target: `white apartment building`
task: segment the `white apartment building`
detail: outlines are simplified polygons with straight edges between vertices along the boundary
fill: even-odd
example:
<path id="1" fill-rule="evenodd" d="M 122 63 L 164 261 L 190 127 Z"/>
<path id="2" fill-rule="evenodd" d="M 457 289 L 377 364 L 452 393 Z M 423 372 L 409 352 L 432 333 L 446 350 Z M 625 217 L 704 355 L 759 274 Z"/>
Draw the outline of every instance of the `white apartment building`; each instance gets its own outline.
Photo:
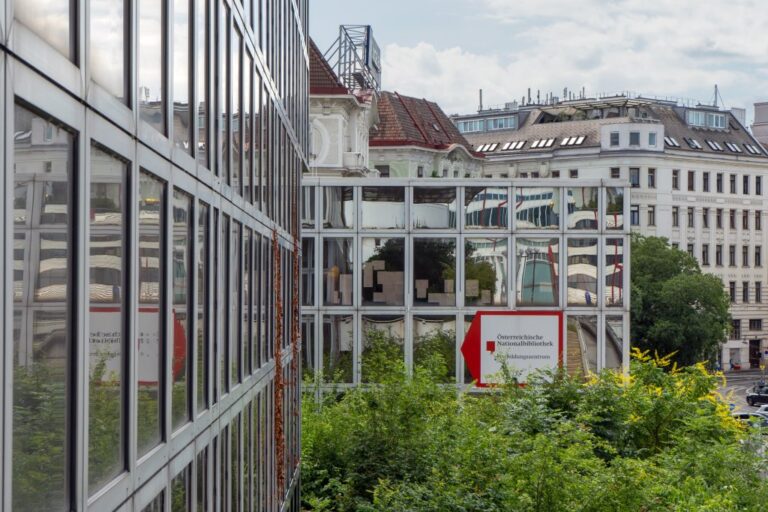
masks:
<path id="1" fill-rule="evenodd" d="M 491 178 L 524 178 L 628 179 L 633 187 L 629 214 L 632 230 L 644 235 L 667 237 L 672 245 L 687 251 L 696 257 L 703 270 L 721 278 L 731 297 L 733 326 L 729 339 L 723 344 L 721 359 L 726 367 L 730 361 L 744 368 L 757 366 L 768 347 L 767 325 L 768 305 L 764 290 L 767 282 L 765 252 L 768 248 L 768 203 L 765 196 L 768 177 L 768 154 L 731 112 L 705 106 L 683 107 L 673 102 L 619 96 L 610 98 L 590 99 L 526 106 L 503 112 L 503 118 L 514 118 L 503 123 L 484 121 L 499 118 L 502 112 L 490 111 L 452 118 L 476 151 L 485 154 L 484 176 Z"/>

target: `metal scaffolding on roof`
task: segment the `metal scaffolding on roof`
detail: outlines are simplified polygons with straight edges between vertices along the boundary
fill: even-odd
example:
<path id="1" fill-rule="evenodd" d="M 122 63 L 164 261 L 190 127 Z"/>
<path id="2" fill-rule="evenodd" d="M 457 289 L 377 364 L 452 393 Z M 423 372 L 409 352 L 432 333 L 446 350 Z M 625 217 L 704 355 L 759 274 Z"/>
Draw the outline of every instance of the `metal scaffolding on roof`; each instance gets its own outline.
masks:
<path id="1" fill-rule="evenodd" d="M 381 89 L 381 63 L 380 50 L 372 34 L 372 28 L 368 25 L 341 25 L 339 29 L 339 37 L 326 52 L 324 57 L 336 73 L 341 83 L 351 91 L 371 91 L 378 93 Z"/>

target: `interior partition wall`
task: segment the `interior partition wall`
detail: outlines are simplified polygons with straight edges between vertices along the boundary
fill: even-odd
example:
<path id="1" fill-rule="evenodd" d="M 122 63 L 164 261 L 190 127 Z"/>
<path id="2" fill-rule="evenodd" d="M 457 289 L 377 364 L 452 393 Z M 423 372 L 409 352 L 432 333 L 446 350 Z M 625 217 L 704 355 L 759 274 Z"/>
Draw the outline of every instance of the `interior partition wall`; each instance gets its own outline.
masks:
<path id="1" fill-rule="evenodd" d="M 306 0 L 0 0 L 0 93 L 3 99 L 0 199 L 2 261 L 0 307 L 2 402 L 0 409 L 1 510 L 94 510 L 179 511 L 298 510 L 299 410 L 299 360 L 293 356 L 300 327 L 293 275 L 298 235 L 299 181 L 308 157 Z"/>
<path id="2" fill-rule="evenodd" d="M 383 360 L 400 362 L 409 371 L 439 355 L 440 376 L 445 383 L 470 384 L 472 380 L 460 351 L 467 329 L 478 310 L 563 311 L 563 364 L 570 373 L 586 375 L 604 368 L 627 369 L 629 353 L 629 239 L 627 183 L 619 180 L 505 180 L 435 179 L 431 180 L 304 178 L 302 190 L 302 321 L 304 378 L 334 387 L 378 381 Z"/>

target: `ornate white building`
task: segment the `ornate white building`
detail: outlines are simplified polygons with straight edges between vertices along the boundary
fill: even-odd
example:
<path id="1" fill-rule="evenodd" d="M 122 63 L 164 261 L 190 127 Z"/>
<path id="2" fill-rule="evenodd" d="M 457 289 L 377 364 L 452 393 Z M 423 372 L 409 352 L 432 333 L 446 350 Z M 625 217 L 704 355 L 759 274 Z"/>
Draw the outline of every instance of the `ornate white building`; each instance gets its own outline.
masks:
<path id="1" fill-rule="evenodd" d="M 764 323 L 768 314 L 768 304 L 763 291 L 768 278 L 764 258 L 768 242 L 767 211 L 765 193 L 768 165 L 767 153 L 732 112 L 705 106 L 683 107 L 673 102 L 620 96 L 611 98 L 578 100 L 487 111 L 453 119 L 477 151 L 485 155 L 484 176 L 491 178 L 535 179 L 539 178 L 590 179 L 628 179 L 632 186 L 629 220 L 633 231 L 646 235 L 667 237 L 672 244 L 694 255 L 704 271 L 720 277 L 731 296 L 733 325 L 729 339 L 724 343 L 721 356 L 723 363 L 740 364 L 742 368 L 759 365 L 761 356 L 768 347 L 768 336 Z"/>

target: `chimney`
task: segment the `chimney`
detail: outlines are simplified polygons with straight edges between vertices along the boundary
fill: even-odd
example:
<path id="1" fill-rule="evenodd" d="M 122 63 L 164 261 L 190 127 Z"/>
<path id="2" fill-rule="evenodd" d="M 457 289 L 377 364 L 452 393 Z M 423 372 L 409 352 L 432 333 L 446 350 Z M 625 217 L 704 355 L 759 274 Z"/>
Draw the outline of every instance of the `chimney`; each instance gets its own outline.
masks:
<path id="1" fill-rule="evenodd" d="M 481 89 L 479 89 L 479 107 L 478 112 L 479 112 L 483 110 L 483 90 Z"/>

